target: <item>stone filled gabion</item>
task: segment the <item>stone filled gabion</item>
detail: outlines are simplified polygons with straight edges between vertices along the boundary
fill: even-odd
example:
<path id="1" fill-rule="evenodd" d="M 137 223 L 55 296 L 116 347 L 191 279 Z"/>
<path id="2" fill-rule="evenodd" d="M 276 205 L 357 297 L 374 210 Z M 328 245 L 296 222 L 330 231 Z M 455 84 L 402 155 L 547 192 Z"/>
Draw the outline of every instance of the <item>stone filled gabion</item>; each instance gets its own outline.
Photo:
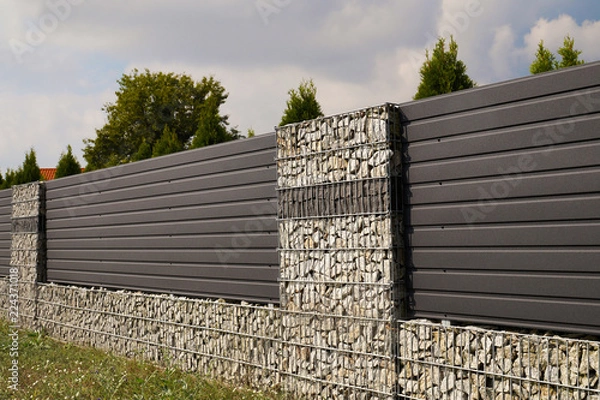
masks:
<path id="1" fill-rule="evenodd" d="M 67 341 L 96 347 L 129 356 L 137 356 L 178 366 L 184 369 L 197 371 L 226 380 L 245 381 L 257 387 L 270 387 L 279 381 L 278 374 L 280 350 L 279 333 L 281 318 L 280 311 L 272 306 L 253 306 L 246 304 L 230 304 L 223 301 L 197 300 L 180 297 L 62 286 L 51 284 L 39 286 L 38 301 L 40 326 L 51 335 Z"/>
<path id="2" fill-rule="evenodd" d="M 277 130 L 278 188 L 295 187 L 303 187 L 321 184 L 367 179 L 381 179 L 389 177 L 389 167 L 394 154 L 390 146 L 390 141 L 399 135 L 400 122 L 393 107 L 381 106 L 342 115 L 329 117 L 283 127 Z"/>
<path id="3" fill-rule="evenodd" d="M 19 322 L 27 326 L 36 327 L 37 304 L 35 300 L 36 296 L 36 284 L 43 275 L 43 234 L 40 230 L 40 222 L 43 212 L 43 186 L 38 182 L 12 187 L 11 236 L 11 246 L 10 267 L 18 270 L 18 284 Z"/>
<path id="4" fill-rule="evenodd" d="M 305 377 L 307 383 L 299 392 L 311 398 L 343 398 L 350 388 L 365 388 L 364 396 L 393 392 L 395 367 L 390 357 L 392 346 L 390 324 L 395 314 L 393 283 L 397 275 L 397 254 L 394 250 L 391 203 L 389 193 L 392 174 L 398 170 L 390 164 L 396 159 L 391 143 L 397 125 L 393 107 L 383 106 L 282 127 L 277 130 L 277 162 L 279 201 L 280 273 L 281 306 L 284 311 L 282 355 L 282 371 L 285 375 Z M 284 382 L 289 389 L 295 384 L 292 380 Z M 291 312 L 291 318 L 284 312 Z"/>
<path id="5" fill-rule="evenodd" d="M 488 400 L 505 399 L 518 400 L 583 399 L 600 400 L 600 343 L 595 341 L 568 339 L 555 336 L 529 335 L 470 327 L 446 327 L 423 320 L 398 323 L 398 356 L 400 363 L 398 382 L 403 394 L 418 399 L 465 399 Z"/>
<path id="6" fill-rule="evenodd" d="M 389 188 L 392 168 L 390 164 L 395 155 L 390 142 L 398 135 L 399 123 L 396 108 L 387 105 L 329 117 L 281 127 L 276 131 L 277 153 L 278 190 L 285 193 L 285 204 L 279 205 L 280 269 L 282 308 L 293 310 L 332 312 L 337 310 L 343 315 L 364 316 L 367 312 L 372 315 L 372 309 L 350 306 L 349 303 L 359 304 L 357 296 L 374 300 L 370 305 L 377 305 L 377 317 L 390 318 L 392 313 L 392 296 L 389 292 L 397 269 L 392 237 L 394 233 L 389 197 L 349 209 L 333 205 L 342 193 L 356 197 L 357 193 L 339 186 L 315 187 L 325 184 L 342 182 L 349 189 L 356 187 L 354 183 L 372 179 L 380 180 L 385 188 Z M 295 207 L 289 205 L 299 200 L 306 204 Z"/>

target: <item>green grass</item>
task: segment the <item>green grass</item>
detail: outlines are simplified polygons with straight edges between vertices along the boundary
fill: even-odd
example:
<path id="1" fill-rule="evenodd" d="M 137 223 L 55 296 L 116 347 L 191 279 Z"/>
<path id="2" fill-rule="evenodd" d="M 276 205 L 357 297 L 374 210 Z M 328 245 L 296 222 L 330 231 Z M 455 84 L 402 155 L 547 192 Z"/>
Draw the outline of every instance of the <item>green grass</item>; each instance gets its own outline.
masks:
<path id="1" fill-rule="evenodd" d="M 10 389 L 11 346 L 12 340 L 9 335 L 9 325 L 0 319 L 0 399 L 36 400 L 81 399 L 104 400 L 115 399 L 140 400 L 144 399 L 153 400 L 187 399 L 202 400 L 281 400 L 286 397 L 276 393 L 260 393 L 247 388 L 235 387 L 219 381 L 177 369 L 112 355 L 92 348 L 86 348 L 58 342 L 41 333 L 28 331 L 19 331 L 19 345 L 18 358 L 19 374 L 18 391 Z"/>

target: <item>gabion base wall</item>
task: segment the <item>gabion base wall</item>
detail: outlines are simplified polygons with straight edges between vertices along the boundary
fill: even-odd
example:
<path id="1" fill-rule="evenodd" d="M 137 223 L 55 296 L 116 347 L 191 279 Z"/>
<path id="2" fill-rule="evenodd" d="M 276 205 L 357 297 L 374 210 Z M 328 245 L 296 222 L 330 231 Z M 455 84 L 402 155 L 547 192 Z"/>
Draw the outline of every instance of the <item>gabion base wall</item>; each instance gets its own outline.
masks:
<path id="1" fill-rule="evenodd" d="M 121 291 L 111 291 L 41 284 L 38 291 L 39 326 L 54 337 L 111 351 L 124 355 L 171 363 L 184 369 L 197 371 L 223 379 L 252 382 L 256 386 L 269 387 L 278 381 L 280 312 L 273 307 L 232 304 L 221 301 L 195 300 L 165 295 L 151 295 Z"/>
<path id="2" fill-rule="evenodd" d="M 260 389 L 282 388 L 297 397 L 332 399 L 394 399 L 395 392 L 405 399 L 557 400 L 568 399 L 600 400 L 600 341 L 518 333 L 473 327 L 449 327 L 423 320 L 390 322 L 376 319 L 286 311 L 273 307 L 190 299 L 129 292 L 38 284 L 35 289 L 36 298 L 22 299 L 37 306 L 37 316 L 24 316 L 22 327 L 43 329 L 51 336 L 63 341 L 92 346 L 130 357 L 142 357 L 156 361 L 165 361 L 182 368 L 238 383 L 243 382 Z M 7 279 L 0 281 L 0 307 L 8 313 Z"/>
<path id="3" fill-rule="evenodd" d="M 397 322 L 399 371 L 398 380 L 400 392 L 406 399 L 517 400 L 548 400 L 577 399 L 600 400 L 600 341 L 573 339 L 556 336 L 544 336 L 470 327 L 449 327 L 423 320 L 411 321 L 401 321 Z"/>

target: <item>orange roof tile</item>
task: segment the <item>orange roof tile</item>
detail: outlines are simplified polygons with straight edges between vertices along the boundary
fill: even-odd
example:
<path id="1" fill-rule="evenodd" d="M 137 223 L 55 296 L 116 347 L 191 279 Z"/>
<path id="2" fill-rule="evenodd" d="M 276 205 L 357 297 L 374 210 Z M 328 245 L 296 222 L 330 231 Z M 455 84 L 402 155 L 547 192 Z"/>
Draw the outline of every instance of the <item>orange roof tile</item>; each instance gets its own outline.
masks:
<path id="1" fill-rule="evenodd" d="M 55 179 L 56 172 L 57 168 L 40 168 L 41 176 L 43 181 L 47 181 Z M 81 173 L 85 172 L 85 168 L 81 168 Z"/>
<path id="2" fill-rule="evenodd" d="M 56 168 L 40 168 L 41 176 L 43 181 L 53 180 L 55 177 L 56 172 Z"/>

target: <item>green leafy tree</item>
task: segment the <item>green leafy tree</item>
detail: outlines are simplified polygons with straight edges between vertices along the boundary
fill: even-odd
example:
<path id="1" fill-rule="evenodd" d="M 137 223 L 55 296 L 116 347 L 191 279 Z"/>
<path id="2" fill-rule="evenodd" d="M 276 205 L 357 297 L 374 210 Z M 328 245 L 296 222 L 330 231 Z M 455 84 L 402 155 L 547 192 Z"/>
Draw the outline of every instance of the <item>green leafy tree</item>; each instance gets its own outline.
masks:
<path id="1" fill-rule="evenodd" d="M 168 126 L 165 126 L 163 134 L 153 147 L 152 152 L 152 157 L 156 157 L 173 153 L 181 151 L 183 147 L 174 131 L 171 131 Z"/>
<path id="2" fill-rule="evenodd" d="M 287 108 L 285 109 L 279 126 L 317 118 L 323 116 L 323 113 L 320 105 L 316 98 L 317 89 L 312 79 L 308 80 L 309 81 L 303 80 L 299 85 L 298 90 L 292 89 L 288 90 L 289 100 L 287 100 Z"/>
<path id="3" fill-rule="evenodd" d="M 544 46 L 543 40 L 542 39 L 538 45 L 538 49 L 535 56 L 535 60 L 533 62 L 530 66 L 530 73 L 535 74 L 551 71 L 557 68 L 557 64 L 555 55 Z"/>
<path id="4" fill-rule="evenodd" d="M 190 76 L 167 73 L 134 70 L 130 75 L 125 74 L 118 80 L 119 86 L 114 103 L 107 103 L 103 108 L 107 115 L 107 123 L 100 129 L 96 130 L 96 138 L 85 140 L 84 158 L 87 162 L 87 169 L 92 170 L 121 164 L 150 157 L 154 153 L 152 149 L 164 133 L 166 127 L 176 135 L 182 149 L 188 148 L 201 123 L 206 111 L 204 104 L 210 98 L 214 105 L 210 108 L 216 113 L 210 117 L 218 119 L 219 124 L 227 131 L 228 117 L 218 114 L 219 107 L 224 103 L 228 96 L 221 84 L 212 77 L 196 82 Z"/>
<path id="5" fill-rule="evenodd" d="M 142 160 L 147 159 L 152 157 L 153 151 L 152 145 L 146 140 L 144 139 L 142 143 L 136 152 L 131 158 L 132 163 L 133 162 Z"/>
<path id="6" fill-rule="evenodd" d="M 414 97 L 415 100 L 475 87 L 475 83 L 466 73 L 467 68 L 463 61 L 458 59 L 458 45 L 452 36 L 450 42 L 448 51 L 446 51 L 445 38 L 440 38 L 436 44 L 431 55 L 426 50 L 426 60 L 420 70 L 421 81 Z"/>
<path id="7" fill-rule="evenodd" d="M 247 138 L 250 138 L 255 137 L 256 134 L 254 129 L 252 128 L 248 128 L 247 133 Z"/>
<path id="8" fill-rule="evenodd" d="M 56 168 L 55 178 L 59 178 L 82 173 L 81 166 L 77 159 L 72 153 L 72 149 L 70 145 L 68 145 L 66 153 L 62 153 Z"/>
<path id="9" fill-rule="evenodd" d="M 584 61 L 579 59 L 579 56 L 582 52 L 579 50 L 574 49 L 574 39 L 568 35 L 564 38 L 563 47 L 559 48 L 557 52 L 562 58 L 560 63 L 558 63 L 558 68 L 564 68 L 584 64 Z"/>

